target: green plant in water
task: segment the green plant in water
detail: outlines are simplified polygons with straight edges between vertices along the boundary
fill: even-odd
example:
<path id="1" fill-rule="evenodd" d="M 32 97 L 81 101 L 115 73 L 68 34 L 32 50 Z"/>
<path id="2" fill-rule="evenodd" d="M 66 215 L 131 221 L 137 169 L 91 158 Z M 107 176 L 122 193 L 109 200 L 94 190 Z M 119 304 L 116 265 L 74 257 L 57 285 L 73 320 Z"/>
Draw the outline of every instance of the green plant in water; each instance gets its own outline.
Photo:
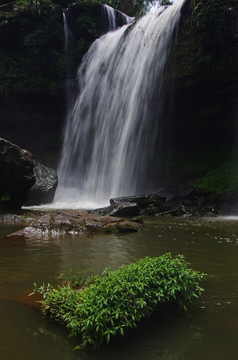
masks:
<path id="1" fill-rule="evenodd" d="M 77 348 L 84 348 L 88 346 L 97 347 L 105 342 L 109 342 L 113 336 L 124 335 L 128 330 L 137 326 L 141 320 L 151 315 L 158 305 L 172 302 L 186 310 L 187 304 L 200 296 L 203 290 L 199 284 L 205 275 L 191 269 L 184 260 L 183 256 L 179 255 L 174 258 L 169 253 L 162 256 L 153 258 L 147 257 L 129 265 L 125 265 L 114 271 L 104 270 L 104 276 L 95 276 L 81 289 L 73 289 L 71 281 L 67 284 L 54 289 L 48 284 L 45 291 L 40 290 L 43 295 L 42 310 L 44 314 L 66 326 L 70 332 L 70 336 L 80 336 L 81 342 Z M 33 293 L 38 291 L 37 285 Z"/>
<path id="2" fill-rule="evenodd" d="M 68 270 L 70 271 L 66 271 L 62 273 L 59 275 L 59 279 L 62 280 L 63 285 L 69 285 L 73 288 L 79 288 L 84 285 L 85 281 L 86 281 L 83 275 L 83 272 L 79 272 L 77 273 L 72 269 Z"/>
<path id="3" fill-rule="evenodd" d="M 39 286 L 35 283 L 34 282 L 33 287 L 34 285 L 32 293 L 29 294 L 29 296 L 30 296 L 37 293 L 41 295 L 42 295 L 43 299 L 45 299 L 46 298 L 48 293 L 54 288 L 52 286 L 49 282 L 46 286 L 44 282 L 41 286 L 37 287 Z"/>

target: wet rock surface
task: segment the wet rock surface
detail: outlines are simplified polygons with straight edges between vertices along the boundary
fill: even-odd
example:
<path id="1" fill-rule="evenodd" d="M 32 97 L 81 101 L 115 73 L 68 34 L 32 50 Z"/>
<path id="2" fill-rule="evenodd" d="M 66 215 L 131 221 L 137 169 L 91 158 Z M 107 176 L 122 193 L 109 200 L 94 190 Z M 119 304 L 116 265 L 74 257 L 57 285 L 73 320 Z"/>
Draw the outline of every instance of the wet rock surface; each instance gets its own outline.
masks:
<path id="1" fill-rule="evenodd" d="M 0 138 L 0 210 L 11 211 L 21 209 L 22 205 L 39 205 L 52 202 L 58 183 L 58 178 L 56 173 L 53 169 L 42 164 L 36 161 L 33 156 L 29 151 L 25 150 L 3 138 Z"/>
<path id="2" fill-rule="evenodd" d="M 120 202 L 122 203 L 113 204 L 107 207 L 102 208 L 88 211 L 88 212 L 92 214 L 105 215 L 111 216 L 126 217 L 132 217 L 140 215 L 140 210 L 141 210 L 137 204 L 133 202 Z"/>
<path id="3" fill-rule="evenodd" d="M 39 205 L 49 203 L 53 201 L 54 196 L 58 183 L 58 177 L 56 171 L 38 162 L 34 161 L 34 168 L 33 170 L 36 181 L 35 183 L 29 191 L 27 200 L 24 205 Z"/>
<path id="4" fill-rule="evenodd" d="M 121 197 L 110 199 L 110 206 L 90 211 L 89 213 L 95 214 L 115 216 L 122 217 L 134 217 L 140 215 L 140 214 L 151 215 L 162 213 L 171 209 L 166 203 L 166 197 L 155 194 L 147 194 L 145 195 L 129 196 Z"/>
<path id="5" fill-rule="evenodd" d="M 144 209 L 148 207 L 148 206 L 152 204 L 159 208 L 163 207 L 163 211 L 165 205 L 166 197 L 156 194 L 146 194 L 144 195 L 129 196 L 114 198 L 110 199 L 110 203 L 111 205 L 115 205 L 127 202 L 128 203 L 136 203 L 140 209 Z"/>
<path id="6" fill-rule="evenodd" d="M 238 214 L 238 191 L 228 191 L 220 194 L 206 190 L 197 190 L 189 186 L 185 187 L 183 185 L 183 191 L 179 189 L 171 191 L 170 192 L 167 198 L 167 202 L 171 209 L 171 214 L 176 215 L 183 215 L 197 217 L 225 215 Z"/>
<path id="7" fill-rule="evenodd" d="M 28 223 L 26 227 L 11 235 L 39 236 L 40 235 L 59 235 L 68 233 L 74 235 L 87 233 L 102 232 L 110 233 L 115 232 L 136 232 L 140 230 L 142 226 L 140 223 L 115 217 L 94 215 L 87 212 L 72 210 L 60 210 L 56 211 L 48 211 L 37 214 L 36 218 Z"/>

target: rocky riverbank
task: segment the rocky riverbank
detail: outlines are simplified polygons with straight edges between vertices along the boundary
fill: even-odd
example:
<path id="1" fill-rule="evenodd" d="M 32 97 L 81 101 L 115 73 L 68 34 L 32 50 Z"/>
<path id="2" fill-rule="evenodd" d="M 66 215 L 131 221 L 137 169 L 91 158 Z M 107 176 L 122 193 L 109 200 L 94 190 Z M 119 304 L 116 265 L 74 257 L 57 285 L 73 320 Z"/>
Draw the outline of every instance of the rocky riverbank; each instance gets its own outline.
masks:
<path id="1" fill-rule="evenodd" d="M 23 228 L 16 232 L 10 235 L 31 237 L 40 236 L 58 236 L 66 234 L 77 235 L 91 233 L 126 233 L 142 231 L 146 229 L 149 216 L 184 216 L 192 218 L 200 218 L 205 216 L 213 217 L 223 214 L 231 214 L 233 208 L 233 214 L 236 213 L 235 207 L 228 208 L 229 212 L 227 211 L 227 205 L 214 197 L 200 193 L 190 192 L 184 199 L 174 198 L 167 199 L 159 195 L 150 194 L 139 196 L 115 198 L 110 201 L 110 206 L 104 208 L 92 210 L 74 210 L 70 209 L 52 210 L 47 209 L 43 210 L 20 210 L 15 213 L 4 213 L 0 214 L 0 224 L 5 225 L 15 225 Z M 231 199 L 235 199 L 231 194 Z"/>
<path id="2" fill-rule="evenodd" d="M 10 235 L 19 236 L 57 236 L 67 234 L 75 235 L 89 233 L 102 232 L 106 233 L 119 232 L 138 232 L 142 227 L 141 221 L 136 218 L 132 218 L 128 219 L 110 216 L 103 216 L 90 214 L 86 211 L 68 210 L 56 210 L 34 211 L 36 210 L 19 212 L 16 214 L 0 214 L 0 223 L 7 225 L 16 225 L 24 228 Z"/>

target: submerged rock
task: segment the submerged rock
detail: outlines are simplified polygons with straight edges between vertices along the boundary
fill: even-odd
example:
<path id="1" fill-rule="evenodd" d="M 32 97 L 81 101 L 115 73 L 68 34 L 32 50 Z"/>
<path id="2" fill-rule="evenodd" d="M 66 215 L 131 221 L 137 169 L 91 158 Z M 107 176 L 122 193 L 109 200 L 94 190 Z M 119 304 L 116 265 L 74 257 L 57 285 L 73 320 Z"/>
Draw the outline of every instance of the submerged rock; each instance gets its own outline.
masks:
<path id="1" fill-rule="evenodd" d="M 27 200 L 24 204 L 28 206 L 31 205 L 39 205 L 52 202 L 54 197 L 55 192 L 58 184 L 58 179 L 57 174 L 54 169 L 49 168 L 38 162 L 34 161 L 34 168 L 33 170 L 36 181 L 32 188 L 30 189 Z"/>
<path id="2" fill-rule="evenodd" d="M 138 223 L 126 220 L 121 220 L 123 221 L 119 221 L 111 223 L 108 224 L 103 227 L 103 232 L 113 232 L 117 231 L 123 233 L 134 232 L 138 232 L 141 227 L 142 226 Z"/>

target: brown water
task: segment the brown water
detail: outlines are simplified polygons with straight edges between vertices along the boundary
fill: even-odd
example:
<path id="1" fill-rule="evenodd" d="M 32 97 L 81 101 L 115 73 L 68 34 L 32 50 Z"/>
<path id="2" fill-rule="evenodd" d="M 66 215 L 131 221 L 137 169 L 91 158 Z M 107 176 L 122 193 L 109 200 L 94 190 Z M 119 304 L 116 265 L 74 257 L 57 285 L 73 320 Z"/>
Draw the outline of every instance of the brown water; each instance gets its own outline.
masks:
<path id="1" fill-rule="evenodd" d="M 0 239 L 0 360 L 39 360 L 44 358 L 54 360 L 107 360 L 111 359 L 134 360 L 232 360 L 237 358 L 238 344 L 238 220 L 216 220 L 190 221 L 185 219 L 163 218 L 153 218 L 149 230 L 135 234 L 79 236 L 68 236 L 53 238 L 27 238 L 5 237 L 14 229 L 2 228 Z M 209 277 L 204 284 L 205 292 L 200 300 L 193 304 L 187 313 L 179 312 L 164 314 L 162 318 L 158 316 L 144 324 L 131 335 L 98 351 L 74 352 L 75 340 L 69 340 L 65 331 L 44 319 L 38 310 L 24 303 L 22 294 L 31 291 L 34 282 L 57 282 L 58 275 L 68 269 L 83 270 L 87 273 L 98 272 L 107 267 L 116 268 L 122 264 L 127 264 L 147 255 L 158 256 L 169 251 L 175 254 L 184 254 L 193 268 L 208 273 Z"/>

